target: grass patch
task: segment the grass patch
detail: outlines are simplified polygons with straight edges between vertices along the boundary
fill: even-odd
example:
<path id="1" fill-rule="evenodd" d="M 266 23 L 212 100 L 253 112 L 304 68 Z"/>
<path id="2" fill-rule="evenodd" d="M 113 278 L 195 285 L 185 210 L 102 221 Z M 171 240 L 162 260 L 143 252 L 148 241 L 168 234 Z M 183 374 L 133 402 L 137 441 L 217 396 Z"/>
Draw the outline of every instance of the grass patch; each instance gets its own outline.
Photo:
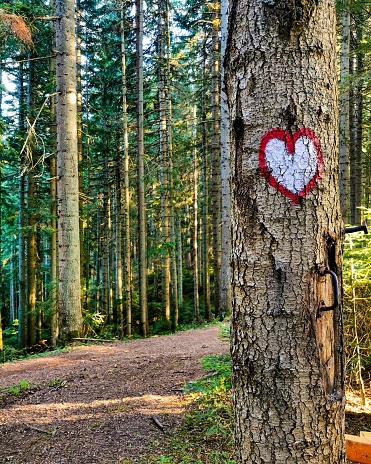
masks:
<path id="1" fill-rule="evenodd" d="M 182 426 L 170 437 L 149 445 L 149 452 L 133 461 L 141 464 L 156 464 L 160 463 L 173 464 L 235 464 L 233 457 L 233 424 L 231 394 L 231 378 L 230 355 L 216 356 L 212 355 L 204 358 L 201 363 L 207 374 L 204 378 L 188 384 L 186 393 L 191 397 L 192 401 Z M 119 464 L 128 464 L 134 462 L 126 459 Z"/>
<path id="2" fill-rule="evenodd" d="M 22 395 L 31 391 L 33 392 L 34 391 L 40 387 L 40 383 L 36 383 L 30 384 L 27 380 L 23 380 L 18 383 L 18 384 L 7 386 L 0 388 L 0 400 L 4 400 L 9 398 L 12 397 L 17 397 Z"/>

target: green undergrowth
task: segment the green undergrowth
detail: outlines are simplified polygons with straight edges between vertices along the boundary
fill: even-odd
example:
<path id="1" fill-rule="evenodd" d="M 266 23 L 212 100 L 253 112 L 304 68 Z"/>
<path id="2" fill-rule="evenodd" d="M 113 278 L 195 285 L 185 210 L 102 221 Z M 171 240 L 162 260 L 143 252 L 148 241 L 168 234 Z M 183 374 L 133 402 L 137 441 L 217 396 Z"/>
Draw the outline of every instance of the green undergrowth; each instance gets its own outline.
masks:
<path id="1" fill-rule="evenodd" d="M 35 391 L 40 388 L 40 383 L 36 382 L 31 384 L 26 380 L 21 380 L 18 384 L 6 386 L 0 388 L 0 404 L 8 399 L 12 397 L 17 397 L 22 396 Z"/>
<path id="2" fill-rule="evenodd" d="M 234 464 L 233 455 L 233 423 L 231 397 L 231 378 L 230 355 L 225 355 L 219 356 L 213 355 L 203 358 L 202 363 L 207 375 L 202 379 L 187 384 L 186 392 L 192 400 L 184 421 L 180 428 L 172 433 L 172 436 L 156 444 L 162 449 L 155 452 L 156 443 L 151 445 L 149 451 L 134 461 L 143 464 L 153 464 L 157 463 L 176 464 Z M 120 464 L 128 464 L 133 462 L 133 459 L 120 461 Z"/>

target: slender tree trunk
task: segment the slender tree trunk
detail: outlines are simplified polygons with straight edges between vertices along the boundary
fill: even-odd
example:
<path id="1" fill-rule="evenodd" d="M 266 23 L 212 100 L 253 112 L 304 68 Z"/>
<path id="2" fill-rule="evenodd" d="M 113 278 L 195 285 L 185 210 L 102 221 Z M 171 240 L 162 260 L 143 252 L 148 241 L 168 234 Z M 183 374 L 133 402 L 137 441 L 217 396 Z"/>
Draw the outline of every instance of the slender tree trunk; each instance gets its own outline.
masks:
<path id="1" fill-rule="evenodd" d="M 27 346 L 27 310 L 26 287 L 26 260 L 25 209 L 25 181 L 26 179 L 24 167 L 24 155 L 21 155 L 20 166 L 20 171 L 18 183 L 19 216 L 18 219 L 19 230 L 18 249 L 18 269 L 19 291 L 19 300 L 18 317 L 19 321 L 18 328 L 18 348 L 20 349 Z M 19 80 L 18 84 L 19 100 L 19 128 L 21 136 L 25 136 L 25 99 L 23 62 L 21 62 L 19 69 Z"/>
<path id="2" fill-rule="evenodd" d="M 202 203 L 202 263 L 203 273 L 202 271 L 203 283 L 204 315 L 206 321 L 211 321 L 210 293 L 210 279 L 209 232 L 210 227 L 209 214 L 209 188 L 208 181 L 209 177 L 208 160 L 207 131 L 207 118 L 205 100 L 206 84 L 205 80 L 206 68 L 206 52 L 205 48 L 206 44 L 206 38 L 203 47 L 204 51 L 204 55 L 202 72 L 203 82 L 201 106 L 201 112 L 202 124 L 201 128 L 202 134 L 202 190 L 203 194 Z"/>
<path id="3" fill-rule="evenodd" d="M 177 275 L 178 283 L 177 287 L 178 293 L 178 299 L 179 305 L 182 305 L 183 301 L 183 268 L 182 257 L 183 253 L 182 248 L 182 238 L 181 219 L 179 216 L 177 219 L 177 240 L 176 238 L 177 246 Z"/>
<path id="4" fill-rule="evenodd" d="M 34 142 L 30 137 L 29 148 L 29 163 L 27 177 L 27 285 L 28 291 L 27 334 L 27 342 L 28 346 L 34 346 L 36 339 L 36 284 L 36 229 L 37 225 L 36 210 L 36 202 L 35 167 L 34 168 L 36 158 Z M 35 115 L 35 77 L 34 62 L 31 61 L 29 65 L 28 94 L 28 105 L 29 121 L 31 125 L 34 123 Z"/>
<path id="5" fill-rule="evenodd" d="M 56 158 L 57 149 L 56 130 L 56 117 L 55 96 L 50 96 L 50 144 L 51 148 L 50 167 L 50 176 L 51 218 L 50 225 L 51 229 L 50 244 L 50 291 L 49 295 L 50 309 L 50 340 L 49 344 L 52 349 L 56 348 L 58 337 L 58 287 L 58 276 L 57 272 L 58 268 L 57 241 L 57 181 Z M 50 60 L 49 76 L 51 80 L 54 79 L 56 68 L 55 58 L 53 56 Z M 55 2 L 52 0 L 50 7 L 53 12 L 55 10 Z M 54 48 L 54 40 L 51 47 L 51 56 Z"/>
<path id="6" fill-rule="evenodd" d="M 353 211 L 354 219 L 353 224 L 361 224 L 362 214 L 361 208 L 362 204 L 362 190 L 363 185 L 362 178 L 362 162 L 363 124 L 363 80 L 360 78 L 357 85 L 356 92 L 357 111 L 356 112 L 356 153 L 354 170 L 355 168 L 355 202 L 353 206 Z M 362 51 L 357 52 L 357 59 L 356 63 L 357 67 L 357 73 L 360 77 L 364 71 L 364 63 Z M 360 45 L 363 40 L 363 32 L 361 26 L 357 26 L 357 41 Z"/>
<path id="7" fill-rule="evenodd" d="M 14 250 L 13 243 L 11 247 L 10 264 L 10 280 L 9 284 L 10 288 L 9 290 L 10 294 L 10 321 L 12 324 L 17 317 L 16 312 L 15 290 L 14 279 Z"/>
<path id="8" fill-rule="evenodd" d="M 103 208 L 102 215 L 103 221 L 102 225 L 101 244 L 102 268 L 102 282 L 103 286 L 102 291 L 102 311 L 106 318 L 106 322 L 110 323 L 110 319 L 109 290 L 110 285 L 109 278 L 109 249 L 110 227 L 110 204 L 108 178 L 108 147 L 105 148 L 103 155 L 103 175 L 104 179 L 103 194 Z M 106 133 L 106 137 L 108 137 L 108 133 Z"/>
<path id="9" fill-rule="evenodd" d="M 79 200 L 79 226 L 80 248 L 80 278 L 82 286 L 82 297 L 84 296 L 84 292 L 87 292 L 87 288 L 84 288 L 84 284 L 85 266 L 88 266 L 89 259 L 84 250 L 84 226 L 83 209 L 84 205 L 83 196 L 83 181 L 82 174 L 83 152 L 83 121 L 82 117 L 83 113 L 82 102 L 82 73 L 81 50 L 81 36 L 82 32 L 81 21 L 81 4 L 80 0 L 76 0 L 76 65 L 77 63 L 76 71 L 77 121 L 77 135 L 78 167 Z M 86 301 L 83 297 L 81 301 Z"/>
<path id="10" fill-rule="evenodd" d="M 27 329 L 28 346 L 32 346 L 35 344 L 36 336 L 35 332 L 36 304 L 36 224 L 35 201 L 36 192 L 35 185 L 33 167 L 31 166 L 28 172 L 27 206 L 28 211 L 27 254 L 27 273 L 28 295 Z"/>
<path id="11" fill-rule="evenodd" d="M 159 112 L 159 135 L 160 157 L 160 173 L 161 195 L 161 231 L 162 235 L 161 239 L 162 245 L 161 251 L 162 261 L 162 304 L 163 314 L 166 320 L 170 321 L 170 216 L 169 193 L 169 160 L 167 116 L 166 85 L 166 40 L 165 36 L 166 28 L 165 22 L 166 10 L 164 2 L 159 2 L 159 21 L 158 44 L 158 90 Z"/>
<path id="12" fill-rule="evenodd" d="M 315 7 L 309 2 L 303 3 L 300 12 L 289 2 L 269 3 L 258 0 L 231 0 L 226 60 L 226 81 L 231 127 L 232 255 L 233 297 L 233 312 L 231 324 L 231 343 L 235 421 L 236 463 L 345 464 L 344 429 L 344 351 L 340 307 L 323 312 L 321 301 L 328 307 L 333 303 L 336 274 L 341 288 L 343 225 L 340 207 L 338 175 L 338 126 L 336 48 L 336 18 L 334 5 L 320 0 Z M 333 281 L 323 272 L 332 272 Z"/>
<path id="13" fill-rule="evenodd" d="M 192 248 L 194 283 L 194 314 L 196 322 L 200 322 L 199 301 L 199 283 L 198 260 L 198 161 L 197 157 L 196 134 L 196 127 L 197 121 L 196 116 L 196 106 L 193 109 L 193 134 L 192 134 L 194 143 L 193 152 L 193 196 L 192 200 L 193 206 L 193 221 L 192 228 L 193 232 L 192 239 Z"/>
<path id="14" fill-rule="evenodd" d="M 124 156 L 123 163 L 124 185 L 124 275 L 123 286 L 124 284 L 125 316 L 125 333 L 128 337 L 132 335 L 132 307 L 131 284 L 132 273 L 131 270 L 131 251 L 130 212 L 130 196 L 129 173 L 129 160 L 128 124 L 127 105 L 127 93 L 126 70 L 125 28 L 124 4 L 122 4 L 121 13 L 121 46 L 122 68 L 123 121 L 123 128 Z M 120 224 L 123 216 L 120 213 Z M 122 202 L 121 196 L 120 194 L 120 202 Z M 120 210 L 121 212 L 121 203 Z"/>
<path id="15" fill-rule="evenodd" d="M 221 148 L 221 186 L 222 208 L 222 228 L 221 232 L 222 238 L 221 271 L 220 306 L 220 312 L 223 319 L 225 314 L 231 312 L 231 300 L 230 265 L 229 265 L 231 246 L 230 215 L 230 189 L 229 185 L 230 173 L 229 138 L 229 129 L 228 108 L 227 99 L 224 91 L 224 87 L 222 84 L 221 95 L 221 136 L 220 140 Z M 224 76 L 223 56 L 224 58 L 227 36 L 227 16 L 228 0 L 226 0 L 221 3 L 221 81 L 223 84 Z"/>
<path id="16" fill-rule="evenodd" d="M 342 216 L 344 223 L 348 223 L 349 201 L 349 120 L 349 84 L 347 80 L 349 76 L 350 50 L 350 11 L 345 7 L 342 13 L 342 38 L 341 61 L 341 71 L 340 82 L 341 86 L 340 109 L 340 127 L 339 154 L 340 180 L 340 196 Z"/>
<path id="17" fill-rule="evenodd" d="M 75 18 L 75 0 L 56 0 L 56 16 L 61 17 L 56 23 L 56 48 L 58 52 L 56 60 L 56 88 L 58 96 L 56 104 L 57 124 L 57 173 L 58 195 L 58 224 L 59 296 L 58 300 L 60 335 L 62 339 L 70 339 L 80 334 L 82 327 L 82 321 L 80 288 L 80 246 L 79 223 L 79 193 L 78 166 L 76 88 Z"/>
<path id="18" fill-rule="evenodd" d="M 221 193 L 220 138 L 220 81 L 219 56 L 220 52 L 219 47 L 219 25 L 220 27 L 219 15 L 220 3 L 209 3 L 212 13 L 212 90 L 211 94 L 212 128 L 211 146 L 212 158 L 212 214 L 213 248 L 214 287 L 214 307 L 216 316 L 220 316 L 220 300 L 221 278 Z"/>
<path id="19" fill-rule="evenodd" d="M 143 106 L 143 0 L 136 0 L 136 57 L 137 61 L 136 65 L 137 81 L 137 133 L 138 155 L 138 218 L 139 240 L 139 299 L 140 321 L 140 333 L 143 337 L 148 335 L 148 316 L 147 293 L 147 245 L 146 238 L 147 234 L 146 219 L 145 189 L 144 168 L 144 132 L 143 119 L 144 115 Z"/>

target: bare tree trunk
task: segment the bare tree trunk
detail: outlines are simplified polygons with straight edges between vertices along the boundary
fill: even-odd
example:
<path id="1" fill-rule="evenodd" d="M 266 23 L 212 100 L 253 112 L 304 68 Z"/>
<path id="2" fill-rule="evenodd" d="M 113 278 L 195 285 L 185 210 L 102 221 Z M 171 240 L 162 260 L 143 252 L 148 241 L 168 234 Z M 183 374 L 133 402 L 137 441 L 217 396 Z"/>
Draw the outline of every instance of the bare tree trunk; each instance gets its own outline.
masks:
<path id="1" fill-rule="evenodd" d="M 183 302 L 183 274 L 182 257 L 183 253 L 182 248 L 182 236 L 181 223 L 181 219 L 179 216 L 176 223 L 177 229 L 176 243 L 177 247 L 177 277 L 178 283 L 177 287 L 178 293 L 178 302 L 180 306 Z"/>
<path id="2" fill-rule="evenodd" d="M 343 225 L 340 207 L 338 175 L 338 126 L 336 50 L 336 18 L 334 5 L 321 0 L 314 6 L 311 2 L 303 3 L 300 12 L 289 2 L 269 3 L 259 0 L 231 0 L 226 60 L 226 81 L 231 127 L 232 254 L 233 310 L 231 325 L 231 343 L 235 421 L 236 463 L 241 464 L 285 463 L 306 464 L 345 464 L 344 433 L 344 416 L 345 394 L 342 324 L 340 307 L 322 312 L 322 300 L 327 307 L 333 304 L 336 275 L 341 288 Z"/>
<path id="3" fill-rule="evenodd" d="M 202 267 L 203 271 L 202 273 L 203 283 L 204 317 L 206 321 L 211 321 L 210 293 L 210 271 L 209 240 L 209 231 L 210 227 L 209 214 L 209 190 L 208 181 L 209 177 L 208 160 L 207 131 L 207 120 L 205 100 L 205 94 L 206 54 L 205 48 L 206 44 L 206 39 L 205 38 L 203 46 L 204 51 L 202 73 L 203 84 L 201 106 L 201 112 L 202 124 L 201 128 L 202 134 L 202 214 Z"/>
<path id="4" fill-rule="evenodd" d="M 29 347 L 35 345 L 36 335 L 35 329 L 36 317 L 36 226 L 37 222 L 36 215 L 36 200 L 35 170 L 34 166 L 36 157 L 35 152 L 34 140 L 31 136 L 28 148 L 28 159 L 27 188 L 27 295 L 28 299 L 27 324 L 27 343 Z M 32 126 L 35 116 L 35 77 L 34 62 L 31 61 L 29 65 L 28 92 L 28 108 L 29 122 Z"/>
<path id="5" fill-rule="evenodd" d="M 131 240 L 130 225 L 130 197 L 129 174 L 129 153 L 128 130 L 127 103 L 126 65 L 125 35 L 124 12 L 124 4 L 122 4 L 121 11 L 121 45 L 122 67 L 123 111 L 123 125 L 124 157 L 123 161 L 124 179 L 124 259 L 124 286 L 125 312 L 126 310 L 125 332 L 127 336 L 132 336 L 132 314 L 131 281 L 132 272 L 131 271 L 131 249 L 130 244 Z M 120 214 L 120 223 L 122 219 Z"/>
<path id="6" fill-rule="evenodd" d="M 349 84 L 346 80 L 349 78 L 350 52 L 350 11 L 345 7 L 342 13 L 342 38 L 341 61 L 341 71 L 340 82 L 341 86 L 340 109 L 340 125 L 339 156 L 340 178 L 340 196 L 342 215 L 344 223 L 348 223 L 349 201 L 349 165 L 350 163 L 349 156 Z"/>
<path id="7" fill-rule="evenodd" d="M 78 170 L 79 196 L 79 226 L 80 248 L 80 279 L 82 286 L 82 296 L 84 296 L 84 292 L 87 292 L 87 288 L 84 288 L 84 282 L 85 266 L 88 266 L 89 257 L 85 255 L 84 244 L 84 231 L 83 208 L 84 204 L 82 192 L 83 193 L 82 165 L 83 159 L 83 124 L 82 117 L 83 113 L 82 100 L 82 73 L 81 50 L 81 36 L 82 32 L 81 21 L 81 4 L 80 0 L 76 0 L 76 71 L 77 121 L 77 140 L 78 162 L 79 163 Z"/>
<path id="8" fill-rule="evenodd" d="M 231 204 L 229 183 L 230 175 L 229 137 L 228 102 L 222 84 L 221 95 L 221 105 L 220 109 L 221 113 L 220 117 L 221 121 L 221 135 L 220 139 L 221 151 L 221 181 L 222 219 L 221 242 L 222 242 L 221 263 L 220 311 L 220 313 L 223 319 L 225 314 L 231 312 L 231 294 L 230 271 L 229 260 L 230 262 L 231 240 L 230 208 Z M 223 58 L 225 54 L 225 50 L 227 37 L 227 16 L 228 0 L 226 0 L 221 3 L 221 81 L 223 84 L 224 76 L 224 71 Z"/>
<path id="9" fill-rule="evenodd" d="M 58 204 L 59 288 L 58 298 L 60 335 L 62 339 L 69 339 L 79 335 L 82 328 L 82 321 L 80 288 L 80 247 L 79 224 L 79 192 L 78 169 L 76 90 L 76 63 L 75 40 L 75 0 L 56 0 L 56 15 L 60 18 L 56 23 L 56 48 L 58 52 L 56 60 L 56 88 L 58 96 L 56 104 L 57 122 L 57 168 Z"/>
<path id="10" fill-rule="evenodd" d="M 162 305 L 163 315 L 168 322 L 170 319 L 170 222 L 169 187 L 169 155 L 168 138 L 166 92 L 166 53 L 165 49 L 166 45 L 165 35 L 166 29 L 165 20 L 166 10 L 164 7 L 163 2 L 159 2 L 159 21 L 158 44 L 158 90 L 159 112 L 159 134 L 160 156 L 160 172 L 161 194 L 161 238 L 162 246 L 161 250 L 162 262 Z"/>
<path id="11" fill-rule="evenodd" d="M 51 220 L 50 225 L 51 229 L 50 244 L 50 291 L 49 295 L 50 307 L 50 340 L 49 344 L 52 349 L 56 348 L 58 336 L 58 293 L 57 282 L 58 276 L 57 272 L 58 268 L 57 243 L 57 182 L 56 159 L 57 148 L 56 131 L 56 117 L 55 96 L 50 96 L 50 143 L 51 147 L 50 168 L 50 174 Z M 56 67 L 55 59 L 53 56 L 50 60 L 49 71 L 50 78 L 54 79 Z M 55 2 L 52 0 L 50 5 L 52 12 L 55 7 Z M 51 55 L 54 48 L 54 40 L 51 46 Z"/>
<path id="12" fill-rule="evenodd" d="M 214 307 L 216 316 L 220 316 L 220 298 L 221 276 L 221 195 L 220 134 L 220 95 L 219 44 L 219 15 L 220 3 L 210 3 L 212 22 L 212 89 L 211 93 L 212 129 L 211 147 L 212 155 L 212 219 L 213 251 L 214 285 Z"/>
<path id="13" fill-rule="evenodd" d="M 106 322 L 110 322 L 109 288 L 110 287 L 109 276 L 109 250 L 110 228 L 110 204 L 109 191 L 108 168 L 108 147 L 105 148 L 103 155 L 103 180 L 104 184 L 103 189 L 103 203 L 102 220 L 101 246 L 102 266 L 102 282 L 103 286 L 102 291 L 102 304 L 101 309 L 106 318 Z M 109 136 L 107 132 L 105 136 Z"/>
<path id="14" fill-rule="evenodd" d="M 193 232 L 192 239 L 192 248 L 194 283 L 194 314 L 196 322 L 200 322 L 199 303 L 199 283 L 198 260 L 198 161 L 197 157 L 196 134 L 196 127 L 197 123 L 196 114 L 196 106 L 193 109 L 193 140 L 194 144 L 193 151 L 193 196 L 192 200 L 193 206 L 193 221 L 192 228 Z"/>
<path id="15" fill-rule="evenodd" d="M 357 108 L 356 113 L 356 147 L 355 166 L 353 167 L 355 170 L 355 203 L 353 206 L 354 224 L 361 224 L 362 214 L 361 208 L 362 204 L 362 190 L 363 185 L 362 178 L 362 154 L 363 132 L 363 83 L 362 79 L 359 79 L 356 90 L 356 104 Z M 362 51 L 358 51 L 356 61 L 357 73 L 360 77 L 364 70 L 363 56 Z M 363 40 L 363 34 L 362 29 L 358 24 L 357 29 L 357 41 L 360 45 Z"/>
<path id="16" fill-rule="evenodd" d="M 136 0 L 136 57 L 137 61 L 136 65 L 137 81 L 137 133 L 138 155 L 138 218 L 139 240 L 139 296 L 140 318 L 140 333 L 143 337 L 148 335 L 148 316 L 147 293 L 147 243 L 146 238 L 147 234 L 146 219 L 145 189 L 144 168 L 144 138 L 143 115 L 143 0 Z"/>
<path id="17" fill-rule="evenodd" d="M 21 155 L 20 166 L 20 172 L 18 184 L 19 214 L 18 222 L 19 228 L 18 251 L 18 269 L 19 291 L 19 300 L 18 317 L 19 321 L 18 328 L 18 348 L 20 349 L 27 346 L 27 310 L 26 287 L 26 257 L 25 208 L 25 188 L 26 178 L 24 168 L 24 155 Z M 24 78 L 24 71 L 23 62 L 21 61 L 19 69 L 19 80 L 18 84 L 19 102 L 19 128 L 21 136 L 25 136 L 25 101 Z"/>

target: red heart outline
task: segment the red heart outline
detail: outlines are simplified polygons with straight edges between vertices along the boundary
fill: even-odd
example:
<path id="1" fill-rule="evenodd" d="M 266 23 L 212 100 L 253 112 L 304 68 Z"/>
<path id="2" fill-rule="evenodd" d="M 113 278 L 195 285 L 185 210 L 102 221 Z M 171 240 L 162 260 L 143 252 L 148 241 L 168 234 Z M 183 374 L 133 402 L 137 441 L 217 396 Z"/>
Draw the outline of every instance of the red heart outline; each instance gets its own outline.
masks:
<path id="1" fill-rule="evenodd" d="M 320 144 L 318 139 L 314 132 L 311 129 L 303 127 L 292 134 L 282 129 L 276 128 L 270 130 L 263 135 L 259 149 L 259 169 L 262 176 L 266 179 L 268 183 L 283 195 L 290 199 L 295 203 L 299 203 L 302 198 L 309 194 L 315 187 L 322 174 L 323 162 L 323 156 Z M 285 143 L 288 153 L 294 155 L 296 141 L 302 136 L 304 136 L 311 140 L 316 150 L 317 156 L 317 170 L 313 177 L 305 186 L 303 190 L 296 194 L 289 190 L 277 181 L 270 171 L 266 163 L 265 151 L 267 143 L 272 139 L 277 138 Z"/>

